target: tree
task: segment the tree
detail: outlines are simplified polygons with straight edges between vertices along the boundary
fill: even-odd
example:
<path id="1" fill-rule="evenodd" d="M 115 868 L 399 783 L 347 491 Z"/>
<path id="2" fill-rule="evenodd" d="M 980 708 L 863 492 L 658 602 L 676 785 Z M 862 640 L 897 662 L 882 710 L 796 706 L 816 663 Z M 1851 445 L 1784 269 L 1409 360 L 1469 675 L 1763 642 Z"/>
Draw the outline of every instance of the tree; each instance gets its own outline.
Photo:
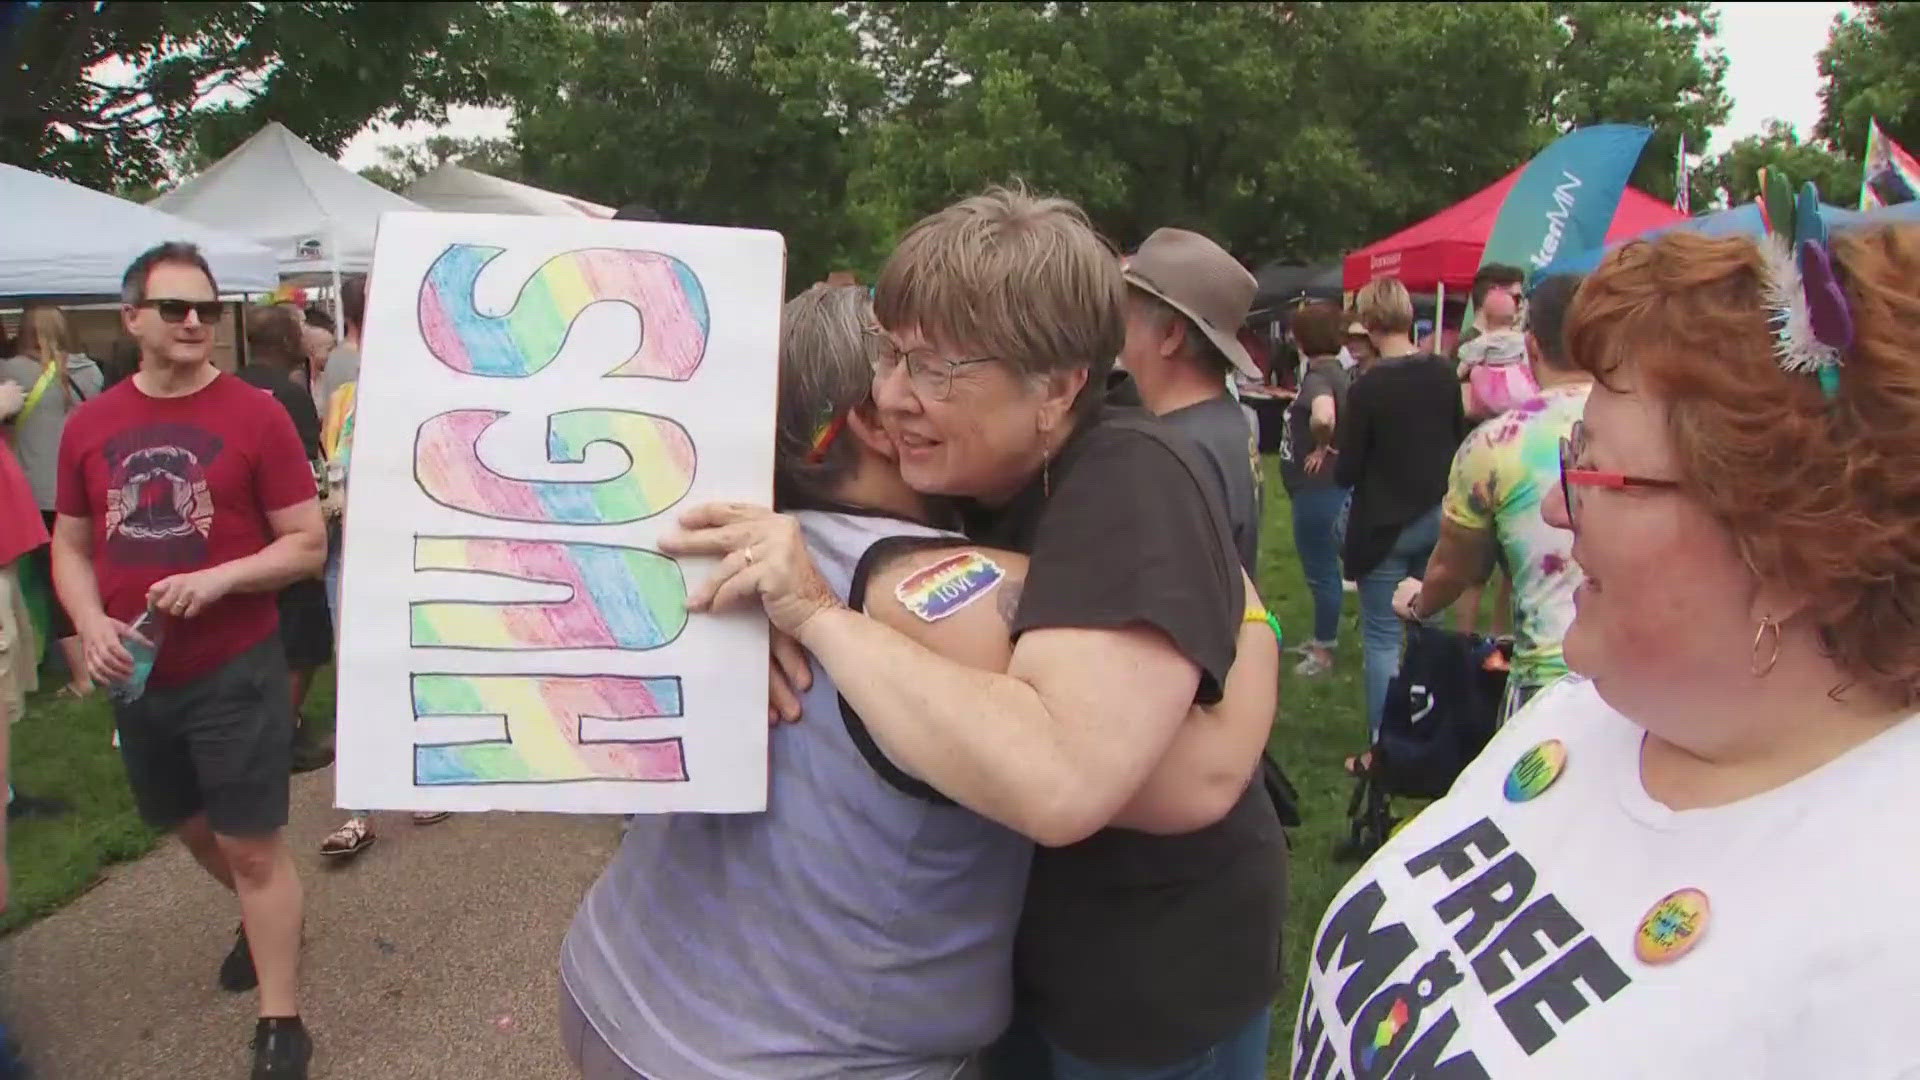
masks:
<path id="1" fill-rule="evenodd" d="M 1853 15 L 1836 18 L 1827 45 L 1820 54 L 1822 116 L 1816 131 L 1822 140 L 1848 154 L 1864 156 L 1870 123 L 1876 119 L 1886 134 L 1906 147 L 1920 146 L 1920 4 L 1908 2 L 1855 3 Z"/>
<path id="2" fill-rule="evenodd" d="M 210 3 L 180 4 L 48 2 L 27 11 L 0 62 L 0 159 L 99 187 L 149 185 L 167 175 L 176 160 L 191 164 L 214 160 L 275 118 L 326 153 L 332 154 L 370 122 L 444 121 L 448 104 L 503 101 L 516 87 L 499 58 L 529 51 L 547 38 L 553 14 L 545 7 L 452 3 Z"/>
<path id="3" fill-rule="evenodd" d="M 777 229 L 787 235 L 790 282 L 808 283 L 841 266 L 871 261 L 871 246 L 846 203 L 857 142 L 880 103 L 878 75 L 863 63 L 853 26 L 832 5 L 808 3 L 655 3 L 643 5 L 578 5 L 568 11 L 563 59 L 548 72 L 548 80 L 519 99 L 513 128 L 529 182 L 615 206 L 642 201 L 676 221 Z"/>
<path id="4" fill-rule="evenodd" d="M 413 144 L 384 146 L 380 149 L 381 163 L 360 170 L 360 175 L 392 191 L 399 192 L 436 168 L 449 162 L 509 180 L 522 180 L 518 147 L 511 139 L 467 138 L 435 135 Z"/>
<path id="5" fill-rule="evenodd" d="M 1557 42 L 1545 61 L 1544 92 L 1537 113 L 1555 133 L 1593 124 L 1611 122 L 1644 124 L 1655 129 L 1629 182 L 1652 195 L 1670 202 L 1677 194 L 1675 161 L 1682 135 L 1690 147 L 1706 147 L 1711 129 L 1725 122 L 1731 108 L 1724 85 L 1727 62 L 1723 52 L 1709 45 L 1718 32 L 1718 18 L 1711 3 L 1556 2 L 1549 5 Z"/>
<path id="6" fill-rule="evenodd" d="M 1107 234 L 1129 246 L 1160 224 L 1179 224 L 1207 231 L 1250 263 L 1278 256 L 1304 261 L 1338 253 L 1440 209 L 1495 180 L 1574 125 L 1606 121 L 1647 123 L 1663 132 L 1665 160 L 1642 168 L 1647 188 L 1671 198 L 1673 150 L 1683 130 L 1698 145 L 1726 112 L 1722 58 L 1698 55 L 1716 28 L 1706 4 L 1213 3 L 1201 4 L 981 3 L 866 3 L 852 12 L 888 87 L 888 111 L 877 127 L 857 189 L 895 226 L 985 182 L 1017 176 L 1080 201 Z"/>
<path id="7" fill-rule="evenodd" d="M 1802 142 L 1788 122 L 1770 119 L 1761 134 L 1740 139 L 1702 169 L 1709 187 L 1722 193 L 1730 206 L 1752 201 L 1758 193 L 1758 172 L 1763 167 L 1785 176 L 1794 189 L 1811 180 L 1826 201 L 1842 205 L 1851 205 L 1860 187 L 1861 162 L 1835 153 L 1817 142 Z"/>

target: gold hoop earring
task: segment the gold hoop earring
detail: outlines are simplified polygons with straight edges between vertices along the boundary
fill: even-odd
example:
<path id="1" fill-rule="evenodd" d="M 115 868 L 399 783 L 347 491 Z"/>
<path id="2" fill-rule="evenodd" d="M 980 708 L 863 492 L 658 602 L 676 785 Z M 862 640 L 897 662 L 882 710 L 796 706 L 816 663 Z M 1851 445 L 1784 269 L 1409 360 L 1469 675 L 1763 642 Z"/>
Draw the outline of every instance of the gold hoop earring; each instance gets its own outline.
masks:
<path id="1" fill-rule="evenodd" d="M 1750 669 L 1754 678 L 1764 678 L 1773 670 L 1778 660 L 1781 646 L 1781 628 L 1778 622 L 1769 615 L 1761 620 L 1751 648 Z M 1767 637 L 1771 630 L 1771 646 L 1764 661 L 1761 660 L 1761 648 L 1763 640 Z"/>

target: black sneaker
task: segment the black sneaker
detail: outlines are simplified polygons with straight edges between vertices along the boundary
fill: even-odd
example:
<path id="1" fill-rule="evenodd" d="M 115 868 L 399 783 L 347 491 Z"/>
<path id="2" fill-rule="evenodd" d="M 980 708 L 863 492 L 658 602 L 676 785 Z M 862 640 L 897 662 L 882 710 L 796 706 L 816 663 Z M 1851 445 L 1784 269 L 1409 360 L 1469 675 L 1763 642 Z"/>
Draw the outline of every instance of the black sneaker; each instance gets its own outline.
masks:
<path id="1" fill-rule="evenodd" d="M 254 989 L 259 982 L 243 925 L 236 933 L 236 941 L 220 966 L 218 982 L 221 988 L 230 992 L 242 992 Z"/>
<path id="2" fill-rule="evenodd" d="M 71 812 L 71 805 L 56 798 L 30 796 L 16 790 L 7 806 L 7 818 L 8 822 L 36 819 L 44 819 L 58 817 Z"/>
<path id="3" fill-rule="evenodd" d="M 307 1080 L 309 1063 L 312 1053 L 312 1040 L 298 1016 L 286 1018 L 262 1018 L 258 1020 L 254 1040 L 254 1061 L 251 1076 L 253 1080 Z"/>
<path id="4" fill-rule="evenodd" d="M 297 774 L 323 769 L 335 761 L 335 750 L 330 740 L 318 733 L 314 725 L 303 722 L 297 727 L 291 753 L 291 772 Z"/>

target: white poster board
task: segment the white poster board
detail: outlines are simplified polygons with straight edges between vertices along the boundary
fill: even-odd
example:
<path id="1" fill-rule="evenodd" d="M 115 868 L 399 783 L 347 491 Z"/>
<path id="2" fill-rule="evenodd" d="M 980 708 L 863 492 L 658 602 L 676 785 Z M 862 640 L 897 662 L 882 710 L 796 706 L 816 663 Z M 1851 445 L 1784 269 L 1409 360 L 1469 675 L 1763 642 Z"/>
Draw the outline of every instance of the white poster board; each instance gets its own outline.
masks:
<path id="1" fill-rule="evenodd" d="M 568 812 L 762 811 L 766 802 L 767 627 L 760 612 L 688 616 L 684 598 L 714 567 L 711 559 L 677 561 L 654 550 L 681 510 L 709 500 L 770 501 L 784 243 L 778 233 L 669 224 L 395 212 L 382 216 L 370 284 L 346 506 L 338 689 L 337 803 L 356 809 L 534 810 Z"/>

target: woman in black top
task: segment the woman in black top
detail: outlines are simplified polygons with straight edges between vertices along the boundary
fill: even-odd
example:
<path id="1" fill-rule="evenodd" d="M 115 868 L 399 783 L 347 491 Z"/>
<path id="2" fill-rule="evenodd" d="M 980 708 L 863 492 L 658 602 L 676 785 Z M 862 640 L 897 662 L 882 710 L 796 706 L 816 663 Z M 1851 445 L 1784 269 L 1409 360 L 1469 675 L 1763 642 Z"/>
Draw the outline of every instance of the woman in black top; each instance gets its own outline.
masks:
<path id="1" fill-rule="evenodd" d="M 1290 331 L 1302 354 L 1297 395 L 1287 408 L 1280 452 L 1280 472 L 1290 500 L 1295 546 L 1314 606 L 1313 634 L 1302 646 L 1303 658 L 1294 671 L 1303 676 L 1319 676 L 1332 670 L 1343 601 L 1339 547 L 1340 526 L 1347 510 L 1349 492 L 1337 481 L 1335 439 L 1350 380 L 1338 357 L 1345 320 L 1338 306 L 1322 301 L 1311 301 L 1294 310 Z"/>
<path id="2" fill-rule="evenodd" d="M 305 365 L 306 355 L 302 339 L 304 323 L 298 310 L 285 304 L 250 309 L 245 321 L 248 363 L 235 374 L 272 395 L 289 414 L 309 461 L 319 468 L 321 424 L 311 397 L 293 381 L 292 372 Z M 324 583 L 316 577 L 292 583 L 279 592 L 280 633 L 287 659 L 294 712 L 298 718 L 314 672 L 332 658 L 334 642 Z M 315 746 L 303 723 L 295 747 L 295 771 L 322 767 L 332 759 L 324 747 Z"/>
<path id="3" fill-rule="evenodd" d="M 966 669 L 841 603 L 817 572 L 793 519 L 741 504 L 709 504 L 682 512 L 682 532 L 660 538 L 668 553 L 723 555 L 718 572 L 688 596 L 694 610 L 753 601 L 813 655 L 892 763 L 964 805 L 1038 840 L 1015 953 L 1016 1031 L 988 1070 L 995 1080 L 1106 1067 L 1249 1080 L 1263 1078 L 1285 900 L 1285 839 L 1271 798 L 1253 778 L 1267 732 L 1257 723 L 1243 751 L 1221 757 L 1215 803 L 1132 823 L 1129 806 L 1195 703 L 1218 701 L 1242 621 L 1267 618 L 1248 598 L 1224 510 L 1193 444 L 1149 414 L 1103 405 L 1105 374 L 1123 344 L 1125 287 L 1119 261 L 1072 204 L 996 189 L 926 218 L 907 233 L 879 276 L 872 397 L 907 484 L 919 493 L 965 500 L 971 538 L 1031 556 L 1021 594 L 999 588 L 1015 643 L 1006 675 Z M 943 587 L 957 603 L 983 594 L 998 571 L 986 566 Z"/>
<path id="4" fill-rule="evenodd" d="M 1365 285 L 1356 298 L 1357 313 L 1379 355 L 1351 385 L 1337 434 L 1337 481 L 1354 491 L 1343 553 L 1346 577 L 1359 583 L 1369 741 L 1378 731 L 1388 686 L 1400 663 L 1401 625 L 1392 608 L 1392 594 L 1400 579 L 1421 576 L 1439 535 L 1439 505 L 1446 490 L 1452 456 L 1469 430 L 1452 366 L 1441 357 L 1417 351 L 1411 339 L 1413 308 L 1407 289 L 1398 279 L 1382 278 Z"/>

